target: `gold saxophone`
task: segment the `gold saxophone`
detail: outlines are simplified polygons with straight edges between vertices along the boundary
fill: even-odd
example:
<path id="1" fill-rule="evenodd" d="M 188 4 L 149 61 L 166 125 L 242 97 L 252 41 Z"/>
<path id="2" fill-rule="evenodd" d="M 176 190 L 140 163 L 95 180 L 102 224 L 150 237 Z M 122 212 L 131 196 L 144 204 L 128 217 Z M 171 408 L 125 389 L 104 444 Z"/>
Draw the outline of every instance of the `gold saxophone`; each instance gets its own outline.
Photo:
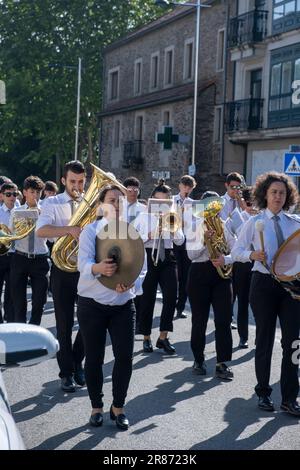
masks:
<path id="1" fill-rule="evenodd" d="M 82 228 L 86 225 L 95 221 L 96 219 L 96 211 L 98 204 L 98 198 L 101 188 L 106 185 L 117 185 L 124 194 L 126 193 L 126 188 L 112 175 L 106 173 L 95 165 L 91 164 L 93 168 L 93 172 L 90 184 L 83 198 L 68 224 L 70 226 L 78 226 Z M 51 256 L 54 263 L 58 268 L 66 272 L 76 272 L 77 270 L 78 242 L 70 234 L 65 236 L 61 237 L 54 243 Z"/>
<path id="2" fill-rule="evenodd" d="M 203 200 L 204 207 L 204 211 L 201 212 L 201 216 L 204 217 L 204 222 L 207 229 L 214 232 L 213 236 L 209 239 L 205 239 L 206 246 L 208 250 L 211 259 L 215 259 L 222 255 L 224 256 L 230 253 L 226 239 L 225 239 L 223 223 L 219 216 L 219 212 L 220 212 L 224 204 L 223 198 L 211 197 Z M 232 265 L 225 265 L 216 268 L 219 274 L 223 279 L 227 279 L 231 277 L 232 271 Z"/>

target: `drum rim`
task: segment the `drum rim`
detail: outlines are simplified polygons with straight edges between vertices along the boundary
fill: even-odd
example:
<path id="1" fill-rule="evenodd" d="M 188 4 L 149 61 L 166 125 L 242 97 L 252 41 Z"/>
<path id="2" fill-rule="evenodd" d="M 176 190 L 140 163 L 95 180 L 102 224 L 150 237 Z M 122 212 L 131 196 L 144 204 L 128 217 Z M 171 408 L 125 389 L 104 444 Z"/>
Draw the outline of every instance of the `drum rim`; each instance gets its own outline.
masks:
<path id="1" fill-rule="evenodd" d="M 300 229 L 299 229 L 289 236 L 279 248 L 275 254 L 275 255 L 272 261 L 271 268 L 271 272 L 273 276 L 277 279 L 281 281 L 285 281 L 290 282 L 296 279 L 299 274 L 292 276 L 280 275 L 276 274 L 275 269 L 275 264 L 278 257 L 284 249 L 287 244 L 295 237 L 299 234 L 300 234 Z"/>

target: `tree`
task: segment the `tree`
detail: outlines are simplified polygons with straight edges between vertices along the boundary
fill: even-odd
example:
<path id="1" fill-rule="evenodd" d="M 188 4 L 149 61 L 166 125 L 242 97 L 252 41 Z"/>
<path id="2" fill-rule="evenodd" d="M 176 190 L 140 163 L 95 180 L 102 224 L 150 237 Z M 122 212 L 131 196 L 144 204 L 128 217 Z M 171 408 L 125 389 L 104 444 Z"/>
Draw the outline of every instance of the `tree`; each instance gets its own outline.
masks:
<path id="1" fill-rule="evenodd" d="M 6 82 L 7 94 L 7 104 L 0 107 L 0 169 L 11 169 L 12 158 L 22 165 L 29 164 L 43 175 L 50 177 L 49 170 L 53 171 L 55 156 L 59 155 L 61 163 L 73 158 L 75 133 L 77 82 L 76 64 L 80 56 L 83 60 L 83 69 L 81 95 L 81 101 L 79 155 L 83 160 L 95 161 L 98 141 L 97 114 L 101 108 L 102 90 L 103 51 L 106 46 L 131 30 L 155 18 L 159 11 L 151 0 L 40 0 L 6 0 L 0 3 L 1 28 L 0 33 L 0 78 Z M 12 177 L 16 176 L 10 171 Z"/>

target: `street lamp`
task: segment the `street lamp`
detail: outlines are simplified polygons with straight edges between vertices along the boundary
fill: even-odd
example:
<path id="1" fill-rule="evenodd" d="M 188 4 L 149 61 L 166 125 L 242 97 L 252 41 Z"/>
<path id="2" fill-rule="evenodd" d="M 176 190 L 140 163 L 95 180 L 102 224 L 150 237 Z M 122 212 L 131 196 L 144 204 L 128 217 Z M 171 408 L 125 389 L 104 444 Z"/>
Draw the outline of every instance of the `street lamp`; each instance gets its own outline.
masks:
<path id="1" fill-rule="evenodd" d="M 59 67 L 69 69 L 78 69 L 78 76 L 77 97 L 77 103 L 76 122 L 75 143 L 74 161 L 78 161 L 78 149 L 79 129 L 80 107 L 80 99 L 81 81 L 82 59 L 78 57 L 78 66 L 73 65 L 53 64 L 49 64 L 49 67 L 53 67 L 55 68 Z"/>
<path id="2" fill-rule="evenodd" d="M 194 95 L 193 118 L 193 123 L 192 146 L 192 154 L 191 165 L 189 173 L 193 175 L 195 174 L 195 158 L 196 136 L 196 130 L 197 108 L 197 103 L 198 95 L 197 91 L 198 87 L 198 72 L 199 56 L 200 34 L 200 26 L 201 12 L 201 8 L 210 8 L 210 5 L 204 5 L 200 3 L 200 0 L 198 0 L 194 3 L 186 2 L 176 2 L 165 0 L 156 0 L 155 4 L 162 7 L 177 6 L 194 7 L 197 9 L 196 22 L 196 36 L 195 43 L 196 41 L 195 57 L 194 88 Z"/>

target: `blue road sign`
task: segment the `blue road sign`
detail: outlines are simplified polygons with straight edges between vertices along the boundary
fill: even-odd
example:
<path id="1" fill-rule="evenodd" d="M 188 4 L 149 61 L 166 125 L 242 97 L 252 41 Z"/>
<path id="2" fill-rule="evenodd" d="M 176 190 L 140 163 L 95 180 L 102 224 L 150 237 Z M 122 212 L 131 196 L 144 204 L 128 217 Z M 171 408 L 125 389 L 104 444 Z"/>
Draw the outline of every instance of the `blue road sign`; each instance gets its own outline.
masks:
<path id="1" fill-rule="evenodd" d="M 284 154 L 284 173 L 288 175 L 295 176 L 300 176 L 300 152 L 289 152 Z"/>

